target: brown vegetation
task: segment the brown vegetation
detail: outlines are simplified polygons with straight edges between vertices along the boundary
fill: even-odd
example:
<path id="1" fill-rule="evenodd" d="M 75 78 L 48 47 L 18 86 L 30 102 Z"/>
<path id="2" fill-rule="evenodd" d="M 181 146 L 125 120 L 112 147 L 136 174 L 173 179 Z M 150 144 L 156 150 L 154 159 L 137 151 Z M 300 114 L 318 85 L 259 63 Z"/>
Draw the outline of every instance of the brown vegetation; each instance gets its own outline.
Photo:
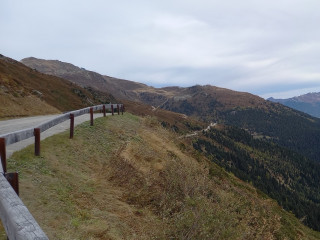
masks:
<path id="1" fill-rule="evenodd" d="M 0 56 L 0 99 L 1 103 L 0 108 L 0 118 L 48 114 L 55 113 L 77 109 L 92 105 L 99 104 L 103 102 L 115 101 L 115 99 L 109 94 L 84 89 L 70 82 L 60 78 L 40 73 L 12 59 Z"/>
<path id="2" fill-rule="evenodd" d="M 42 157 L 33 157 L 33 146 L 13 155 L 9 162 L 9 171 L 19 170 L 21 177 L 21 196 L 23 200 L 48 235 L 50 239 L 302 239 L 316 239 L 320 236 L 301 224 L 293 215 L 285 212 L 273 201 L 260 194 L 252 186 L 237 179 L 192 150 L 190 146 L 191 140 L 181 139 L 177 134 L 162 127 L 156 117 L 147 116 L 142 118 L 126 113 L 125 115 L 97 119 L 93 127 L 85 123 L 76 128 L 74 140 L 68 140 L 68 132 L 47 139 L 42 142 Z"/>
<path id="3" fill-rule="evenodd" d="M 174 107 L 175 102 L 183 100 L 191 101 L 199 105 L 207 106 L 208 109 L 210 102 L 214 101 L 219 103 L 219 106 L 227 109 L 237 107 L 260 107 L 267 104 L 266 100 L 248 93 L 232 91 L 232 90 L 210 86 L 197 86 L 185 88 L 179 87 L 174 87 L 156 88 L 132 81 L 124 80 L 101 75 L 95 72 L 89 71 L 75 66 L 71 64 L 55 60 L 46 60 L 34 58 L 26 58 L 21 61 L 28 66 L 44 73 L 60 77 L 76 83 L 84 87 L 92 87 L 92 88 L 107 92 L 112 92 L 117 98 L 126 100 L 137 101 L 157 107 L 162 106 L 166 103 L 168 109 Z M 169 101 L 170 105 L 166 102 Z"/>

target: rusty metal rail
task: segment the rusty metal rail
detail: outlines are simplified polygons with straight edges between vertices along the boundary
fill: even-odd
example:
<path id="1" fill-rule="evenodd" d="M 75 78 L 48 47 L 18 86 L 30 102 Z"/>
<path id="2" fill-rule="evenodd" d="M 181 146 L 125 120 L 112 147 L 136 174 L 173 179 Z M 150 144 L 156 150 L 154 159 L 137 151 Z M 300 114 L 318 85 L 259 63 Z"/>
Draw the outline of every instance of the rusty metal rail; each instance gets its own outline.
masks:
<path id="1" fill-rule="evenodd" d="M 30 128 L 6 134 L 0 135 L 0 218 L 5 229 L 8 239 L 13 240 L 13 239 L 20 240 L 47 240 L 48 238 L 21 200 L 18 195 L 19 190 L 18 185 L 18 173 L 6 173 L 6 146 L 23 140 L 35 136 L 35 155 L 40 155 L 40 133 L 58 124 L 70 119 L 70 138 L 73 138 L 73 128 L 74 117 L 76 117 L 90 112 L 90 120 L 92 126 L 93 124 L 93 111 L 97 111 L 102 110 L 105 117 L 106 110 L 110 109 L 113 116 L 115 107 L 119 115 L 122 111 L 123 115 L 124 108 L 123 104 L 103 104 L 66 113 L 60 116 L 39 125 L 34 128 Z"/>

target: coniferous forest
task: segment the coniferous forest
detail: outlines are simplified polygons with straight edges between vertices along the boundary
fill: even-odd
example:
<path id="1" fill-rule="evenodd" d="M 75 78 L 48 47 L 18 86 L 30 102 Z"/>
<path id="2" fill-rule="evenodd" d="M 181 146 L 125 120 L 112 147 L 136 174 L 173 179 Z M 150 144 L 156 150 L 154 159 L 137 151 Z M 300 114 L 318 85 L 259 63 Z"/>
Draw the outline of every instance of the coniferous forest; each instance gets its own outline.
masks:
<path id="1" fill-rule="evenodd" d="M 293 151 L 263 139 L 256 139 L 245 130 L 229 126 L 212 129 L 207 132 L 203 132 L 202 136 L 193 142 L 194 148 L 207 156 L 212 161 L 223 167 L 243 180 L 250 182 L 261 191 L 276 200 L 283 208 L 292 212 L 307 225 L 316 230 L 320 231 L 320 189 L 319 185 L 320 179 L 320 164 L 301 155 Z"/>

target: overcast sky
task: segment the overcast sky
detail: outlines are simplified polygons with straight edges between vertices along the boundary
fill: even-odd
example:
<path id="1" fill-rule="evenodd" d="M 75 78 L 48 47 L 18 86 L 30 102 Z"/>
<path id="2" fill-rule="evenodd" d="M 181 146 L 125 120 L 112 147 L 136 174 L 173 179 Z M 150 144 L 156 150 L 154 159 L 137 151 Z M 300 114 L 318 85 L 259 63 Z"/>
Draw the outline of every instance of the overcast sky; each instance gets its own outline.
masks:
<path id="1" fill-rule="evenodd" d="M 39 58 L 61 60 L 106 75 L 145 83 L 157 87 L 172 85 L 187 86 L 208 84 L 252 93 L 264 97 L 286 98 L 309 92 L 320 92 L 320 0 L 165 0 L 158 1 L 142 0 L 119 0 L 115 1 L 103 0 L 93 0 L 87 1 L 75 0 L 0 0 L 0 53 L 17 60 L 31 56 Z"/>

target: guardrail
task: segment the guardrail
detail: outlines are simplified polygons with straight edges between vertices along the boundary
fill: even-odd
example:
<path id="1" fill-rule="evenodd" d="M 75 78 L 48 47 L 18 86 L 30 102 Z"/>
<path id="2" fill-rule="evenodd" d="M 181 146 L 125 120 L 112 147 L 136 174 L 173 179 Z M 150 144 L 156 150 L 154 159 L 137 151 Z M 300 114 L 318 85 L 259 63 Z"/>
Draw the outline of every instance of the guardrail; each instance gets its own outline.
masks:
<path id="1" fill-rule="evenodd" d="M 121 111 L 123 115 L 124 108 L 124 104 L 104 104 L 65 113 L 60 116 L 39 125 L 34 128 L 30 128 L 6 134 L 0 135 L 0 217 L 9 240 L 15 239 L 20 240 L 45 240 L 49 238 L 46 235 L 42 230 L 27 208 L 19 198 L 18 173 L 7 173 L 6 160 L 6 146 L 29 138 L 35 136 L 35 155 L 40 155 L 40 133 L 58 124 L 70 119 L 70 138 L 73 138 L 74 124 L 74 118 L 83 114 L 90 113 L 90 125 L 93 125 L 93 111 L 102 111 L 105 118 L 106 114 L 106 110 L 110 109 L 113 116 L 116 108 L 119 116 Z"/>

